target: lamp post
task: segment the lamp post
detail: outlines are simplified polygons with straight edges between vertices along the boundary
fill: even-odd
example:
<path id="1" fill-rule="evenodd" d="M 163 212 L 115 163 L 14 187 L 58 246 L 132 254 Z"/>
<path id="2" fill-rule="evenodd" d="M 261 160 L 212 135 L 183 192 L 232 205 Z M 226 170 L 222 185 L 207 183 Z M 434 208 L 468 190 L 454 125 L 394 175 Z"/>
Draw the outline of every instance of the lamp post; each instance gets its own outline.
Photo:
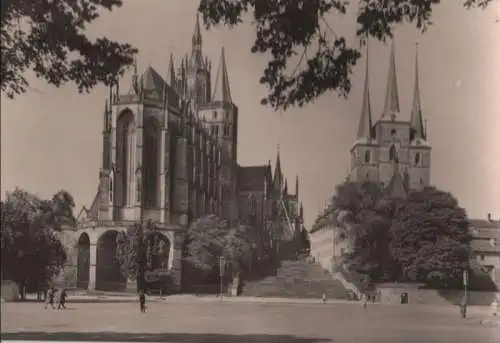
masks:
<path id="1" fill-rule="evenodd" d="M 220 256 L 219 259 L 219 268 L 220 274 L 219 272 L 220 286 L 220 299 L 222 302 L 223 298 L 223 292 L 224 294 L 223 287 L 223 281 L 225 269 L 225 260 L 223 256 Z"/>
<path id="2" fill-rule="evenodd" d="M 468 285 L 469 281 L 468 272 L 466 268 L 463 271 L 463 278 L 464 294 L 461 305 L 461 314 L 463 318 L 465 318 L 467 313 L 468 293 Z"/>

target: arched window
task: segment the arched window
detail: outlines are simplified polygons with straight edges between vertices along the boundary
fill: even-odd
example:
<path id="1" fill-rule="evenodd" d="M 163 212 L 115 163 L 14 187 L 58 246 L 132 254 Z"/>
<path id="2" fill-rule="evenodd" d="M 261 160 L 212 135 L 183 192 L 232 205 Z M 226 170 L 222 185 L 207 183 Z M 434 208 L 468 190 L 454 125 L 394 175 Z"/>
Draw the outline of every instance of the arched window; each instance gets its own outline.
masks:
<path id="1" fill-rule="evenodd" d="M 390 161 L 395 161 L 397 156 L 396 147 L 393 145 L 391 145 L 389 152 L 389 157 Z"/>
<path id="2" fill-rule="evenodd" d="M 420 163 L 420 154 L 418 151 L 415 155 L 414 159 L 414 163 L 415 165 L 419 165 Z"/>
<path id="3" fill-rule="evenodd" d="M 371 155 L 370 150 L 366 150 L 368 151 L 365 151 L 365 163 L 370 163 L 371 159 Z"/>
<path id="4" fill-rule="evenodd" d="M 143 190 L 142 190 L 145 208 L 153 208 L 157 207 L 159 198 L 159 179 L 160 165 L 159 161 L 160 157 L 160 137 L 161 131 L 159 127 L 159 124 L 155 118 L 151 117 L 146 117 L 144 121 L 144 132 L 143 161 L 143 176 L 142 180 L 143 184 Z"/>
<path id="5" fill-rule="evenodd" d="M 128 206 L 133 205 L 135 173 L 135 153 L 136 149 L 135 145 L 135 129 L 134 116 L 132 112 L 126 109 L 120 116 L 117 123 L 117 153 L 118 181 L 112 186 L 115 186 L 117 193 L 117 200 L 120 206 Z"/>

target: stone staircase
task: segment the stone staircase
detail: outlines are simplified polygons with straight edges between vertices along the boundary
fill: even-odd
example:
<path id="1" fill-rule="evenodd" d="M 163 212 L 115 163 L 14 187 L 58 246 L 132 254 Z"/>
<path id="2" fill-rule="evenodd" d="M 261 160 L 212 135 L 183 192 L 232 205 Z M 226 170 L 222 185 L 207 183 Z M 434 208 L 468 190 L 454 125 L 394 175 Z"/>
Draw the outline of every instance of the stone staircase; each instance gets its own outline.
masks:
<path id="1" fill-rule="evenodd" d="M 241 295 L 245 296 L 264 297 L 301 298 L 311 298 L 320 299 L 324 293 L 328 299 L 348 299 L 348 292 L 343 286 L 341 282 L 335 279 L 328 273 L 323 270 L 318 264 L 312 263 L 306 260 L 297 260 L 295 261 L 282 261 L 281 265 L 278 269 L 276 275 L 269 276 L 261 280 L 244 282 L 242 289 Z"/>

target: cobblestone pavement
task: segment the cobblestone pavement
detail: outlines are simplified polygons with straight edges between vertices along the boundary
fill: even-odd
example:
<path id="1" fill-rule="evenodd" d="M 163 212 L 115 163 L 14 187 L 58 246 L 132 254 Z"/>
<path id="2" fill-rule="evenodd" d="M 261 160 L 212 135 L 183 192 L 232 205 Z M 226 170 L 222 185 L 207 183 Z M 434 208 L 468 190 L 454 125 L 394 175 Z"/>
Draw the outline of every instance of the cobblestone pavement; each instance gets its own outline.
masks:
<path id="1" fill-rule="evenodd" d="M 485 314 L 473 310 L 467 319 L 460 318 L 457 309 L 452 307 L 371 305 L 364 309 L 358 304 L 335 303 L 331 304 L 297 303 L 293 304 L 279 303 L 222 302 L 193 301 L 189 302 L 159 302 L 149 303 L 147 314 L 141 314 L 137 303 L 72 303 L 65 311 L 45 310 L 41 303 L 2 303 L 2 340 L 18 339 L 23 340 L 48 340 L 153 341 L 187 343 L 201 342 L 218 343 L 248 342 L 295 343 L 316 343 L 323 342 L 346 343 L 421 343 L 462 342 L 487 343 L 500 342 L 500 330 L 480 324 Z"/>

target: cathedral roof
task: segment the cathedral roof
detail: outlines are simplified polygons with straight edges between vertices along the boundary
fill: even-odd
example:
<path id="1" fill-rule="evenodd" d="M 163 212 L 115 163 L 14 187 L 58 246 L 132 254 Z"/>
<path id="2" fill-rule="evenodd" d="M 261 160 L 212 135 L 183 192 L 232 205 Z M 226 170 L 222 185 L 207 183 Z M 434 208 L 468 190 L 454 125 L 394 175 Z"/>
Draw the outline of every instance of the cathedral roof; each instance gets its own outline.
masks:
<path id="1" fill-rule="evenodd" d="M 166 82 L 158 72 L 153 68 L 153 67 L 149 66 L 143 73 L 140 77 L 139 81 L 142 88 L 148 95 L 152 94 L 160 99 L 163 97 L 164 90 L 169 100 L 169 105 L 174 106 L 178 105 L 178 101 L 179 97 L 176 91 L 169 85 Z"/>
<path id="2" fill-rule="evenodd" d="M 238 184 L 238 190 L 243 191 L 260 191 L 264 190 L 265 184 L 270 174 L 270 167 L 267 165 L 260 166 L 255 166 L 239 167 L 238 170 L 237 180 Z"/>

